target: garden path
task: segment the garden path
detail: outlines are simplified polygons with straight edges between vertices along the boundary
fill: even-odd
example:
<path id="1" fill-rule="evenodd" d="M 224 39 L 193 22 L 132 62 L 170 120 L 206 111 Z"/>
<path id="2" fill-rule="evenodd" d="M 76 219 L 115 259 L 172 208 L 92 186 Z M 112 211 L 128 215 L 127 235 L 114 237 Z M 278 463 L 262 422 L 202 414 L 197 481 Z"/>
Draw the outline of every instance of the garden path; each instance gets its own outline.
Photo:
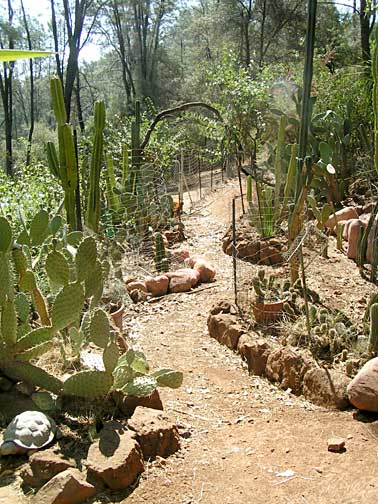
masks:
<path id="1" fill-rule="evenodd" d="M 209 195 L 196 212 L 184 220 L 188 236 L 187 247 L 191 252 L 204 253 L 217 268 L 217 281 L 209 288 L 196 293 L 170 295 L 156 303 L 132 305 L 127 317 L 135 344 L 143 349 L 154 367 L 171 367 L 184 373 L 184 385 L 178 390 L 162 389 L 161 394 L 165 408 L 177 420 L 182 436 L 182 450 L 172 457 L 150 463 L 135 490 L 122 503 L 127 504 L 263 504 L 357 504 L 376 501 L 378 497 L 378 422 L 364 423 L 353 418 L 353 411 L 339 412 L 326 410 L 279 390 L 264 379 L 251 376 L 238 356 L 208 336 L 206 321 L 211 306 L 221 299 L 232 299 L 232 260 L 221 251 L 221 238 L 229 223 L 232 196 L 237 193 L 237 183 L 231 182 Z M 327 452 L 327 439 L 336 435 L 347 439 L 346 452 L 339 454 Z M 122 501 L 124 494 L 119 496 L 114 502 Z"/>

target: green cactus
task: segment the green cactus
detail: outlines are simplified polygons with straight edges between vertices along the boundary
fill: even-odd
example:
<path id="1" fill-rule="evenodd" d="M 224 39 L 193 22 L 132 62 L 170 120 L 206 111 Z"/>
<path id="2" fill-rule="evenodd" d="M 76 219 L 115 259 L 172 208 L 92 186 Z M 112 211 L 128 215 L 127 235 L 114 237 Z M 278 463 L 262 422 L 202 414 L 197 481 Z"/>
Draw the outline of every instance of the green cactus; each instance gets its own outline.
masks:
<path id="1" fill-rule="evenodd" d="M 252 189 L 252 177 L 249 175 L 248 174 L 246 181 L 246 198 L 249 205 L 252 205 L 253 200 Z"/>
<path id="2" fill-rule="evenodd" d="M 274 168 L 275 178 L 274 201 L 274 211 L 275 215 L 274 220 L 278 219 L 281 207 L 280 208 L 281 187 L 282 189 L 283 174 L 284 170 L 283 165 L 283 160 L 285 144 L 285 132 L 287 124 L 287 117 L 283 114 L 280 119 L 277 143 L 275 157 Z"/>
<path id="3" fill-rule="evenodd" d="M 114 173 L 114 166 L 113 159 L 109 154 L 107 157 L 106 168 L 104 174 L 105 174 L 106 192 L 106 197 L 109 209 L 116 212 L 120 211 L 120 202 L 118 194 L 116 194 L 116 187 L 117 185 Z"/>
<path id="4" fill-rule="evenodd" d="M 100 192 L 100 177 L 101 167 L 103 160 L 103 151 L 105 120 L 106 120 L 105 107 L 104 101 L 96 101 L 94 108 L 94 131 L 93 145 L 90 168 L 89 183 L 89 192 L 87 204 L 86 219 L 86 223 L 93 231 L 97 233 L 99 229 L 101 203 Z"/>
<path id="5" fill-rule="evenodd" d="M 159 272 L 167 272 L 169 269 L 169 262 L 167 257 L 164 243 L 162 234 L 158 231 L 155 235 L 155 254 L 154 258 L 156 271 Z"/>
<path id="6" fill-rule="evenodd" d="M 48 277 L 52 284 L 56 285 L 61 286 L 67 285 L 70 279 L 70 271 L 68 262 L 64 255 L 58 251 L 54 250 L 47 256 L 45 264 L 46 273 Z"/>
<path id="7" fill-rule="evenodd" d="M 109 392 L 112 386 L 113 382 L 112 374 L 105 371 L 82 371 L 76 373 L 65 380 L 63 387 L 63 393 L 66 395 L 71 395 L 88 399 L 94 399 L 106 396 Z"/>
<path id="8" fill-rule="evenodd" d="M 96 345 L 104 349 L 106 348 L 109 342 L 110 334 L 110 326 L 108 317 L 105 311 L 101 309 L 96 309 L 93 314 L 90 321 L 89 334 L 89 339 Z"/>
<path id="9" fill-rule="evenodd" d="M 77 321 L 80 317 L 84 304 L 85 298 L 83 288 L 80 283 L 72 283 L 64 286 L 57 295 L 53 304 L 51 314 L 51 319 L 52 325 L 55 331 L 59 331 Z"/>
<path id="10" fill-rule="evenodd" d="M 48 142 L 46 147 L 49 166 L 52 173 L 59 179 L 65 194 L 65 198 L 64 202 L 68 224 L 72 230 L 77 229 L 76 200 L 76 193 L 78 177 L 77 162 L 75 150 L 73 134 L 71 125 L 67 124 L 67 116 L 64 104 L 64 100 L 62 84 L 58 77 L 52 77 L 50 80 L 50 89 L 52 105 L 57 122 L 58 132 L 59 158 L 56 152 L 55 146 L 52 142 Z"/>
<path id="11" fill-rule="evenodd" d="M 375 354 L 378 353 L 378 303 L 375 303 L 371 305 L 370 310 L 370 322 L 369 343 L 369 351 Z"/>
<path id="12" fill-rule="evenodd" d="M 374 166 L 378 174 L 378 30 L 377 26 L 374 30 L 374 47 L 372 59 L 372 72 L 374 85 L 373 86 L 372 101 L 374 117 Z"/>

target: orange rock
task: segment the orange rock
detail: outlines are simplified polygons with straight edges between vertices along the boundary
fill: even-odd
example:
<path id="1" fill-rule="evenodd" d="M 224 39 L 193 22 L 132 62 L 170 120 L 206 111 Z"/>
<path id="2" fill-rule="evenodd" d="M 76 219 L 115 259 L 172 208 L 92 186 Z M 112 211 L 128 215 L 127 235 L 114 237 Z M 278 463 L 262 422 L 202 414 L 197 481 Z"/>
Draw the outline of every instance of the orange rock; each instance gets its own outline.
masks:
<path id="1" fill-rule="evenodd" d="M 363 222 L 358 219 L 353 219 L 350 223 L 348 227 L 348 242 L 347 257 L 351 259 L 355 259 L 357 254 L 357 247 L 360 230 L 363 226 L 364 228 Z"/>
<path id="2" fill-rule="evenodd" d="M 214 278 L 216 274 L 216 270 L 215 269 L 209 262 L 204 259 L 198 259 L 195 263 L 193 269 L 197 270 L 199 273 L 201 282 L 211 282 Z"/>
<path id="3" fill-rule="evenodd" d="M 126 287 L 129 293 L 130 292 L 134 290 L 138 290 L 142 291 L 146 293 L 148 292 L 145 282 L 141 281 L 132 281 L 128 283 L 127 282 Z"/>
<path id="4" fill-rule="evenodd" d="M 332 229 L 335 227 L 335 218 L 337 222 L 344 220 L 358 219 L 359 217 L 357 212 L 355 208 L 353 207 L 347 207 L 338 211 L 334 214 L 331 214 L 329 218 L 325 223 L 325 227 Z"/>
<path id="5" fill-rule="evenodd" d="M 148 291 L 149 292 L 154 296 L 161 296 L 167 294 L 168 290 L 169 282 L 169 278 L 165 275 L 158 275 L 160 276 L 152 277 L 147 277 L 145 280 L 145 284 Z"/>
<path id="6" fill-rule="evenodd" d="M 188 268 L 193 268 L 195 263 L 199 260 L 203 259 L 204 261 L 205 259 L 203 255 L 196 254 L 192 256 L 191 256 L 184 261 L 185 266 L 190 267 Z"/>
<path id="7" fill-rule="evenodd" d="M 172 278 L 181 277 L 179 278 L 189 277 L 191 282 L 191 287 L 193 287 L 199 283 L 200 279 L 200 274 L 197 270 L 190 268 L 182 268 L 184 269 L 180 269 L 173 272 L 169 272 L 166 274 L 171 281 Z"/>

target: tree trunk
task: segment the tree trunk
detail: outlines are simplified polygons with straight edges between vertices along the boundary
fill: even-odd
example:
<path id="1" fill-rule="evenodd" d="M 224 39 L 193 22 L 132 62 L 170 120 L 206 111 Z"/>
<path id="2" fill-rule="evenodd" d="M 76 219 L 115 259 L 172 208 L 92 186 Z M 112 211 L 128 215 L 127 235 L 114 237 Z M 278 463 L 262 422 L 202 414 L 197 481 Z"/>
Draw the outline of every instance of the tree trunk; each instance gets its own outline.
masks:
<path id="1" fill-rule="evenodd" d="M 370 64 L 371 59 L 370 46 L 370 9 L 369 0 L 360 0 L 360 11 L 359 15 L 360 25 L 360 33 L 361 53 L 362 59 L 365 64 Z"/>
<path id="2" fill-rule="evenodd" d="M 27 149 L 26 158 L 26 166 L 30 166 L 31 156 L 31 151 L 33 135 L 35 122 L 34 105 L 34 79 L 33 60 L 31 59 L 29 60 L 30 82 L 30 125 L 29 129 Z M 28 45 L 28 49 L 32 51 L 32 45 L 30 32 L 26 15 L 24 7 L 23 0 L 21 0 L 21 7 L 23 16 L 23 20 L 27 37 Z"/>

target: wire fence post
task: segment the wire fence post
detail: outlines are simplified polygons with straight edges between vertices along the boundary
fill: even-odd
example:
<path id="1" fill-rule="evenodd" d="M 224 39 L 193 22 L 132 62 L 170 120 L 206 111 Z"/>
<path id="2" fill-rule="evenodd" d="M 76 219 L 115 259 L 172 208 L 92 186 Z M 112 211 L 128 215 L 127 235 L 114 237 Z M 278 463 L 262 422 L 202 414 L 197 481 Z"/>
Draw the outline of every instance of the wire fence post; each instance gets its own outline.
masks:
<path id="1" fill-rule="evenodd" d="M 200 199 L 202 199 L 202 186 L 201 169 L 201 159 L 199 155 L 198 157 L 198 169 L 199 187 L 199 191 Z"/>
<path id="2" fill-rule="evenodd" d="M 236 206 L 235 202 L 236 198 L 234 197 L 232 200 L 232 248 L 233 268 L 233 272 L 234 294 L 234 300 L 237 307 L 239 308 L 238 303 L 237 277 L 237 264 L 236 255 L 237 251 L 236 246 Z"/>

